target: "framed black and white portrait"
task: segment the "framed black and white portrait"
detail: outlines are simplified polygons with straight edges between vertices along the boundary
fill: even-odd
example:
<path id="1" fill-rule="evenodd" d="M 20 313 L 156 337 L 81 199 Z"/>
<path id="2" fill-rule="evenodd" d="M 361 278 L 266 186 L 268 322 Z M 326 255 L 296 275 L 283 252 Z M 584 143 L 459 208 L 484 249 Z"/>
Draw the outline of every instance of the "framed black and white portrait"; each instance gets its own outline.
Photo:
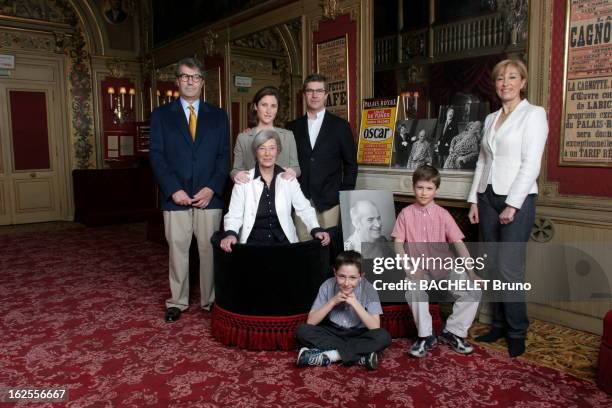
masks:
<path id="1" fill-rule="evenodd" d="M 381 243 L 392 242 L 391 235 L 395 222 L 395 210 L 393 200 L 393 194 L 389 191 L 373 190 L 340 191 L 340 206 L 344 245 L 345 250 L 351 250 L 362 251 L 362 243 Z"/>

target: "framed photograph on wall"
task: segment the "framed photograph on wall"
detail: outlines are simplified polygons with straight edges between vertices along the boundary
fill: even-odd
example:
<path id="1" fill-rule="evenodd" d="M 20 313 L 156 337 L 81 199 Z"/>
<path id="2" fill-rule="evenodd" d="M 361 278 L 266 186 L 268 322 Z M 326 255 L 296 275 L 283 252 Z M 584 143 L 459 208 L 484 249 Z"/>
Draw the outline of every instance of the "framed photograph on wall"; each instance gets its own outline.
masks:
<path id="1" fill-rule="evenodd" d="M 480 145 L 483 133 L 483 127 L 485 115 L 479 112 L 479 103 L 470 103 L 466 109 L 466 104 L 440 106 L 433 146 L 434 150 L 434 166 L 439 169 L 452 170 L 474 170 L 480 150 Z"/>
<path id="2" fill-rule="evenodd" d="M 332 113 L 349 121 L 350 113 L 350 95 L 348 71 L 349 54 L 348 53 L 348 34 L 337 38 L 321 42 L 316 44 L 316 71 L 327 78 L 328 95 L 326 105 L 326 109 Z"/>
<path id="3" fill-rule="evenodd" d="M 222 102 L 221 91 L 222 87 L 221 76 L 221 67 L 215 67 L 205 71 L 205 79 L 203 92 L 204 100 L 207 102 L 220 108 L 222 108 Z"/>

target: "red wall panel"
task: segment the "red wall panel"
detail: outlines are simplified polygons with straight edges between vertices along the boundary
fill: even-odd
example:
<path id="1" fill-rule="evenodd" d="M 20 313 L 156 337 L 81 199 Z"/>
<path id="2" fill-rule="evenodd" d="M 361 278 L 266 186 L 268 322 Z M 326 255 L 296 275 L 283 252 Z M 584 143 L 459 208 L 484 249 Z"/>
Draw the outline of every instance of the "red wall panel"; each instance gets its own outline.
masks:
<path id="1" fill-rule="evenodd" d="M 50 169 L 50 162 L 47 117 L 46 97 L 45 92 L 35 91 L 10 91 L 10 107 L 12 134 L 14 169 L 17 170 Z"/>

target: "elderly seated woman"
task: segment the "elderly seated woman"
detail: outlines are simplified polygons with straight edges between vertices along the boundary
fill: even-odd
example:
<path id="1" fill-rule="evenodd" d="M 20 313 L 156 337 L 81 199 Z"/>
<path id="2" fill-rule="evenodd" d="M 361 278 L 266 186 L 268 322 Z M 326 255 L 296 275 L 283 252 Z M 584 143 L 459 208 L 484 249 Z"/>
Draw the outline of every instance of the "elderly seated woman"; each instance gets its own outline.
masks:
<path id="1" fill-rule="evenodd" d="M 449 155 L 444 165 L 444 168 L 449 169 L 474 169 L 478 158 L 480 146 L 480 134 L 482 127 L 481 121 L 475 121 L 473 122 L 469 122 L 465 130 L 455 137 L 451 142 Z"/>
<path id="2" fill-rule="evenodd" d="M 256 166 L 249 171 L 249 179 L 247 183 L 234 185 L 228 212 L 224 218 L 225 237 L 221 240 L 220 247 L 227 252 L 232 252 L 232 247 L 236 242 L 254 244 L 268 244 L 297 243 L 298 239 L 291 215 L 292 206 L 311 232 L 312 236 L 320 240 L 322 245 L 328 245 L 330 241 L 329 234 L 319 227 L 315 211 L 308 200 L 304 196 L 296 179 L 289 180 L 277 176 L 285 170 L 276 164 L 276 159 L 282 148 L 278 133 L 273 130 L 262 130 L 254 138 L 251 147 L 256 159 Z"/>

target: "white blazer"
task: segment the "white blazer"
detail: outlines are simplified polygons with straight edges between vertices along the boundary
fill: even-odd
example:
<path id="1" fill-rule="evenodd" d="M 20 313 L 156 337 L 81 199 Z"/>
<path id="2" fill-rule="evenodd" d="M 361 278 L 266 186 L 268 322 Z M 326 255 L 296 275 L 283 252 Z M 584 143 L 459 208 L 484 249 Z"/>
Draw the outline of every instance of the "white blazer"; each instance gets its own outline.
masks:
<path id="1" fill-rule="evenodd" d="M 233 188 L 228 212 L 224 217 L 224 227 L 226 231 L 231 230 L 239 233 L 239 243 L 246 243 L 255 222 L 258 207 L 264 184 L 260 177 L 253 180 L 255 169 L 250 169 L 249 174 L 251 180 L 244 184 L 235 184 Z M 291 215 L 292 207 L 295 208 L 296 212 L 310 231 L 319 226 L 315 210 L 304 196 L 296 179 L 290 181 L 286 180 L 280 174 L 276 176 L 275 186 L 275 205 L 278 219 L 282 229 L 288 240 L 292 243 L 299 242 Z"/>
<path id="2" fill-rule="evenodd" d="M 496 132 L 492 135 L 493 126 L 501 114 L 501 109 L 488 115 L 485 120 L 484 133 L 472 183 L 467 202 L 477 203 L 477 193 L 483 193 L 486 189 L 490 174 L 492 187 L 495 194 L 508 196 L 505 201 L 507 205 L 520 209 L 527 195 L 538 192 L 537 180 L 540 170 L 542 156 L 548 134 L 548 127 L 545 109 L 541 107 L 532 105 L 524 98 Z"/>

